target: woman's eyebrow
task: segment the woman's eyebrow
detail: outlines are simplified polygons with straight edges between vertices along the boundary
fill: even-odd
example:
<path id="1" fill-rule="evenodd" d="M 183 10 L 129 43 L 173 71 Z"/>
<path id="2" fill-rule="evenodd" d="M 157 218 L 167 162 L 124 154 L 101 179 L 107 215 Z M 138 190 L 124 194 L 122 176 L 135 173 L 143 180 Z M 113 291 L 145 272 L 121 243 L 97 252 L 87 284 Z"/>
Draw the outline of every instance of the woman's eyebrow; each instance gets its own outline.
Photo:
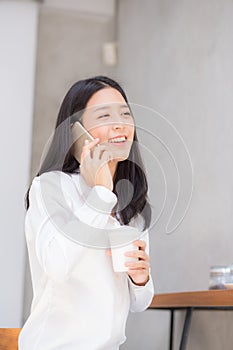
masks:
<path id="1" fill-rule="evenodd" d="M 101 106 L 94 109 L 94 112 L 101 110 L 105 110 L 110 108 L 112 106 L 108 105 L 106 106 Z M 129 108 L 127 104 L 123 104 L 119 106 L 121 107 L 119 108 Z"/>
<path id="2" fill-rule="evenodd" d="M 94 112 L 100 110 L 104 110 L 109 109 L 110 106 L 99 106 L 101 107 L 96 107 L 98 108 L 94 109 Z"/>

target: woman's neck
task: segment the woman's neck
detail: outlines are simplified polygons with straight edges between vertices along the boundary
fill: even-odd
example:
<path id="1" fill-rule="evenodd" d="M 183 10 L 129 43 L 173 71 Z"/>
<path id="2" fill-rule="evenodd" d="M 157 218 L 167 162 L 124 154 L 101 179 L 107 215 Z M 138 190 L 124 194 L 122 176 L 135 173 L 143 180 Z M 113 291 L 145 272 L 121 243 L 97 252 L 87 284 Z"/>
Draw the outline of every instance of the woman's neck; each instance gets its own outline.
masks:
<path id="1" fill-rule="evenodd" d="M 116 170 L 118 162 L 116 161 L 112 161 L 108 162 L 108 167 L 109 165 L 110 172 L 112 176 L 112 179 L 114 179 L 114 177 Z"/>

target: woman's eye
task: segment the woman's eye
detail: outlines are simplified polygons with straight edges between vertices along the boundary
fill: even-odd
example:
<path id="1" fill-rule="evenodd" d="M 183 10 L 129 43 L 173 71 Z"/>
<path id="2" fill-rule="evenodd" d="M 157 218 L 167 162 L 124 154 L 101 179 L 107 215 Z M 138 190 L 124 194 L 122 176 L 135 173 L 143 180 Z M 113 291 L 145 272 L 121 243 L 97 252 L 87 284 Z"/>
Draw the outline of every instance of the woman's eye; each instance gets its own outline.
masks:
<path id="1" fill-rule="evenodd" d="M 131 116 L 131 113 L 129 112 L 124 112 L 123 115 L 129 117 L 127 116 Z"/>
<path id="2" fill-rule="evenodd" d="M 98 119 L 103 118 L 109 117 L 109 114 L 106 114 L 99 116 Z"/>

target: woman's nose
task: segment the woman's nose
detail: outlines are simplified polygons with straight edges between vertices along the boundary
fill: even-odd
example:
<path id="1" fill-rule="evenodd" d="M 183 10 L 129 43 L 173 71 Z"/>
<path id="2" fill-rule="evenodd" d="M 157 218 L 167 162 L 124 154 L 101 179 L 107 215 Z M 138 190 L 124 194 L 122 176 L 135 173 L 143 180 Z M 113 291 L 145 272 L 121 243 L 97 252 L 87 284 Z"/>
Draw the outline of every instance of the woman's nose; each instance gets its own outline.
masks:
<path id="1" fill-rule="evenodd" d="M 114 121 L 113 128 L 114 130 L 121 129 L 124 127 L 123 123 L 118 123 L 120 122 L 116 123 Z"/>
<path id="2" fill-rule="evenodd" d="M 113 128 L 115 129 L 119 129 L 124 127 L 124 123 L 123 122 L 120 114 L 116 113 L 115 114 L 113 120 Z"/>

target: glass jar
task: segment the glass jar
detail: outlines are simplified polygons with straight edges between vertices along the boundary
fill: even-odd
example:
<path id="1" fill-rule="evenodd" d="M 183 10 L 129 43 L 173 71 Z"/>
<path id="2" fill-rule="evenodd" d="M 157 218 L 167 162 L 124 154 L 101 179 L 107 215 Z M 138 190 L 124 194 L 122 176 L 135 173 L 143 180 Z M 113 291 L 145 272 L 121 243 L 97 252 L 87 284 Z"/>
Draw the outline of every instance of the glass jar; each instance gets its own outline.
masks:
<path id="1" fill-rule="evenodd" d="M 229 266 L 211 266 L 210 270 L 209 289 L 227 289 L 227 285 L 231 282 L 231 270 Z"/>
<path id="2" fill-rule="evenodd" d="M 230 270 L 230 275 L 229 280 L 226 284 L 227 289 L 233 289 L 233 264 L 232 264 L 228 266 Z"/>

